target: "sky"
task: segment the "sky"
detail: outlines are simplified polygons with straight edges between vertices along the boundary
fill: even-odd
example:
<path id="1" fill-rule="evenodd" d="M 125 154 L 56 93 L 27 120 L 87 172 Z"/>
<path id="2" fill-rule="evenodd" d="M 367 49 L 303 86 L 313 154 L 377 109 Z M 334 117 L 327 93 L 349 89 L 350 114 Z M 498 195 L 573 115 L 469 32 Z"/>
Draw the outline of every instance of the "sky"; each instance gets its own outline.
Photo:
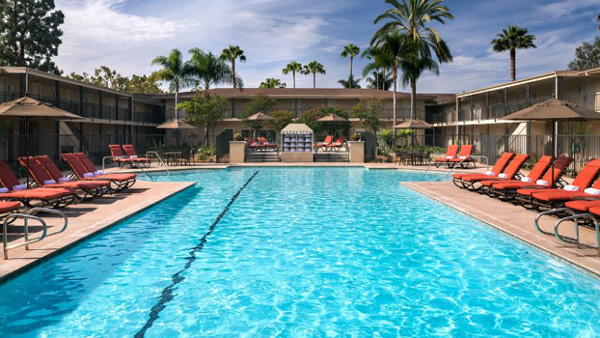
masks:
<path id="1" fill-rule="evenodd" d="M 56 0 L 56 5 L 65 15 L 63 42 L 56 60 L 59 67 L 66 72 L 89 72 L 101 65 L 105 65 L 125 75 L 147 74 L 158 69 L 150 64 L 157 55 L 166 55 L 174 48 L 180 49 L 186 57 L 189 49 L 196 47 L 218 54 L 229 45 L 239 45 L 245 52 L 248 62 L 235 65 L 247 88 L 257 87 L 265 78 L 275 77 L 292 86 L 292 75 L 283 75 L 281 71 L 291 60 L 306 64 L 314 60 L 324 64 L 327 74 L 317 76 L 317 88 L 339 88 L 338 79 L 348 79 L 350 61 L 339 56 L 344 46 L 351 42 L 362 48 L 366 47 L 378 26 L 373 23 L 375 18 L 390 7 L 382 0 Z M 537 49 L 517 51 L 517 77 L 522 78 L 565 68 L 574 57 L 575 48 L 585 41 L 591 41 L 598 35 L 596 17 L 600 12 L 600 0 L 445 0 L 445 4 L 456 18 L 443 25 L 434 25 L 450 46 L 454 59 L 452 63 L 442 65 L 439 76 L 425 73 L 416 85 L 419 93 L 457 93 L 509 81 L 509 53 L 494 53 L 489 42 L 510 23 L 526 27 L 537 37 Z M 312 76 L 297 76 L 297 88 L 312 87 Z M 357 59 L 354 65 L 354 76 L 359 77 L 367 60 Z"/>

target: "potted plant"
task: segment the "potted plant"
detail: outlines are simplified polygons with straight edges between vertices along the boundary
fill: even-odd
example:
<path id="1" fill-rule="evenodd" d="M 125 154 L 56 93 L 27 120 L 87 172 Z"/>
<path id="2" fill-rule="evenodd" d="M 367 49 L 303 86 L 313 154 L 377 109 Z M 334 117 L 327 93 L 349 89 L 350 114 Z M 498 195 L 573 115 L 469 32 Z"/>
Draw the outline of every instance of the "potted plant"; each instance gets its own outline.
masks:
<path id="1" fill-rule="evenodd" d="M 351 138 L 352 141 L 360 141 L 362 136 L 361 133 L 354 133 Z"/>
<path id="2" fill-rule="evenodd" d="M 238 134 L 237 132 L 234 136 L 234 141 L 244 141 L 244 138 L 242 134 L 238 132 Z"/>

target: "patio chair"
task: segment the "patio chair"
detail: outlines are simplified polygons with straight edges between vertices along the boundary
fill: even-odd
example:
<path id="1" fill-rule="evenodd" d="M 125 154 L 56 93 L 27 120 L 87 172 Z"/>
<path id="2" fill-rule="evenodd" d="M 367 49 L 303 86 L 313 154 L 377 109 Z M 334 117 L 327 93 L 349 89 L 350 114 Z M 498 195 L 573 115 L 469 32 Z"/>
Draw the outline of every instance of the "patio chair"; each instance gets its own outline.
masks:
<path id="1" fill-rule="evenodd" d="M 572 163 L 573 159 L 569 157 L 558 157 L 554 163 L 554 172 L 551 168 L 547 170 L 542 179 L 534 182 L 499 182 L 493 185 L 494 193 L 494 197 L 504 201 L 509 201 L 515 204 L 520 204 L 527 208 L 530 198 L 518 200 L 515 198 L 518 196 L 517 191 L 520 189 L 544 189 L 549 188 L 558 182 L 559 182 L 567 167 Z"/>
<path id="2" fill-rule="evenodd" d="M 473 168 L 477 167 L 476 166 L 476 161 L 471 157 L 474 147 L 473 145 L 462 145 L 458 154 L 457 158 L 447 159 L 446 163 L 448 167 L 453 168 L 458 165 L 464 169 L 468 168 L 471 163 L 473 164 Z"/>
<path id="3" fill-rule="evenodd" d="M 101 171 L 97 170 L 94 165 L 84 153 L 66 153 L 62 155 L 63 160 L 70 166 L 74 174 L 81 180 L 90 180 L 111 181 L 111 189 L 114 191 L 121 191 L 130 187 L 135 184 L 137 175 L 133 174 L 105 174 Z"/>
<path id="4" fill-rule="evenodd" d="M 131 162 L 123 153 L 121 149 L 120 145 L 109 145 L 109 148 L 112 156 L 111 161 L 116 164 L 119 168 L 123 168 L 126 164 L 131 164 Z"/>
<path id="5" fill-rule="evenodd" d="M 346 137 L 342 135 L 343 136 L 339 136 L 337 140 L 333 143 L 328 145 L 323 146 L 327 149 L 331 149 L 337 151 L 338 151 L 342 148 L 345 147 L 346 139 Z"/>
<path id="6" fill-rule="evenodd" d="M 502 173 L 504 169 L 508 164 L 514 153 L 510 152 L 504 152 L 500 157 L 490 171 L 488 171 L 484 174 L 452 174 L 453 182 L 457 187 L 472 190 L 474 190 L 473 183 L 491 179 L 494 178 L 499 177 L 498 175 Z"/>
<path id="7" fill-rule="evenodd" d="M 485 193 L 486 186 L 493 182 L 513 180 L 520 177 L 520 171 L 524 164 L 529 159 L 529 155 L 525 154 L 518 154 L 512 158 L 512 159 L 504 169 L 495 177 L 487 177 L 483 179 L 469 176 L 462 181 L 463 186 L 467 189 L 472 191 L 476 191 L 481 193 Z"/>
<path id="8" fill-rule="evenodd" d="M 324 149 L 325 146 L 330 145 L 333 141 L 333 136 L 331 135 L 327 135 L 323 142 L 318 142 L 315 144 L 315 148 L 318 149 Z"/>
<path id="9" fill-rule="evenodd" d="M 27 159 L 24 157 L 19 157 L 18 160 L 23 167 L 28 169 L 38 187 L 55 189 L 57 188 L 72 189 L 79 199 L 78 201 L 92 199 L 92 198 L 101 196 L 110 191 L 110 181 L 68 181 L 54 180 L 42 165 L 38 163 L 34 157 L 30 157 Z M 83 192 L 83 195 L 78 194 Z"/>
<path id="10" fill-rule="evenodd" d="M 445 164 L 452 160 L 457 159 L 457 155 L 459 151 L 459 146 L 457 145 L 449 145 L 447 149 L 446 156 L 443 158 L 436 158 L 434 164 L 436 168 L 438 168 L 443 164 Z"/>
<path id="11" fill-rule="evenodd" d="M 539 210 L 549 210 L 564 207 L 565 203 L 577 197 L 585 197 L 598 198 L 600 195 L 600 179 L 597 178 L 600 173 L 600 160 L 596 159 L 590 161 L 584 166 L 571 184 L 559 189 L 521 189 L 516 192 L 520 195 L 516 198 L 521 198 L 525 196 L 529 197 L 533 206 Z M 591 183 L 596 179 L 596 182 L 592 186 Z"/>
<path id="12" fill-rule="evenodd" d="M 512 183 L 531 182 L 535 182 L 540 179 L 541 179 L 543 174 L 547 171 L 550 166 L 552 157 L 550 156 L 542 156 L 525 177 L 523 177 L 520 179 L 498 179 L 481 181 L 480 183 L 482 187 L 481 191 L 485 193 L 491 197 L 495 197 L 496 192 L 493 185 L 500 183 Z"/>
<path id="13" fill-rule="evenodd" d="M 131 144 L 124 144 L 122 147 L 127 157 L 139 166 L 146 168 L 150 167 L 151 163 L 151 159 L 150 158 L 138 157 L 137 153 L 134 146 Z"/>
<path id="14" fill-rule="evenodd" d="M 261 146 L 266 149 L 270 149 L 272 150 L 277 148 L 279 146 L 275 143 L 270 143 L 267 139 L 266 137 L 258 137 L 257 139 Z"/>
<path id="15" fill-rule="evenodd" d="M 100 197 L 112 193 L 111 185 L 111 181 L 107 180 L 105 181 L 75 180 L 70 177 L 65 177 L 62 172 L 48 155 L 42 155 L 35 157 L 35 162 L 43 168 L 52 180 L 62 184 L 66 184 L 67 187 L 71 186 L 76 188 L 80 188 L 87 192 L 94 197 Z"/>
<path id="16" fill-rule="evenodd" d="M 0 200 L 16 201 L 20 202 L 29 207 L 44 207 L 49 206 L 55 208 L 65 207 L 75 202 L 77 198 L 74 193 L 74 190 L 61 188 L 54 189 L 44 188 L 33 188 L 29 189 L 26 184 L 22 184 L 4 161 L 0 160 L 0 182 L 3 187 L 0 191 Z"/>

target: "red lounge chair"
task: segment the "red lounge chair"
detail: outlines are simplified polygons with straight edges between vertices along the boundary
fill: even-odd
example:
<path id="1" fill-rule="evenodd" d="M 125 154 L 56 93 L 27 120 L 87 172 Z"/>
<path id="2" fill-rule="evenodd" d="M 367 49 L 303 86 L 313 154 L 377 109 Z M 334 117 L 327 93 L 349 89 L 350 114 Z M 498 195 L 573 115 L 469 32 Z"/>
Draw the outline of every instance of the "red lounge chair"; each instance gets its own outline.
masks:
<path id="1" fill-rule="evenodd" d="M 110 149 L 113 161 L 121 168 L 128 164 L 131 168 L 148 167 L 149 165 L 149 159 L 141 158 L 133 158 L 124 154 L 122 150 L 120 145 L 109 145 L 109 149 Z"/>
<path id="2" fill-rule="evenodd" d="M 131 144 L 124 144 L 122 147 L 129 159 L 132 160 L 139 165 L 142 166 L 146 168 L 150 167 L 151 163 L 151 159 L 150 158 L 138 157 L 137 153 L 133 145 Z"/>
<path id="3" fill-rule="evenodd" d="M 600 179 L 596 180 L 595 184 L 590 187 L 591 184 L 600 172 L 600 160 L 596 159 L 590 161 L 584 166 L 571 184 L 561 189 L 521 189 L 517 191 L 518 194 L 526 196 L 530 198 L 532 203 L 536 209 L 543 210 L 549 210 L 564 207 L 565 203 L 570 200 L 577 197 L 592 197 L 596 196 L 585 191 L 591 192 L 600 189 Z M 594 190 L 587 190 L 588 187 Z"/>
<path id="4" fill-rule="evenodd" d="M 264 147 L 263 146 L 259 141 L 256 141 L 251 138 L 245 138 L 245 142 L 247 143 L 247 147 L 251 149 L 258 150 Z"/>
<path id="5" fill-rule="evenodd" d="M 434 159 L 436 168 L 438 168 L 443 164 L 447 163 L 452 160 L 457 159 L 457 155 L 459 151 L 459 146 L 457 145 L 449 145 L 447 149 L 446 157 L 442 158 L 438 158 Z"/>
<path id="6" fill-rule="evenodd" d="M 547 171 L 550 166 L 551 162 L 551 156 L 542 156 L 538 162 L 534 166 L 525 178 L 523 178 L 520 180 L 501 180 L 501 179 L 481 181 L 483 188 L 487 194 L 491 197 L 495 196 L 494 185 L 501 182 L 504 183 L 512 183 L 531 182 L 535 182 L 541 179 L 543 174 Z"/>
<path id="7" fill-rule="evenodd" d="M 270 143 L 267 139 L 266 137 L 258 137 L 258 141 L 262 147 L 267 148 L 277 148 L 278 145 L 275 143 Z"/>
<path id="8" fill-rule="evenodd" d="M 44 188 L 57 188 L 74 189 L 72 190 L 83 192 L 82 196 L 78 195 L 79 200 L 88 199 L 100 196 L 110 191 L 110 181 L 68 181 L 64 179 L 54 179 L 46 169 L 31 156 L 27 162 L 24 156 L 17 159 L 24 168 L 27 168 L 38 186 Z"/>
<path id="9" fill-rule="evenodd" d="M 131 186 L 135 183 L 137 175 L 133 174 L 104 174 L 96 169 L 93 164 L 85 154 L 81 153 L 76 153 L 74 154 L 62 154 L 63 159 L 71 168 L 76 176 L 81 180 L 90 180 L 111 181 L 113 191 L 121 191 Z"/>
<path id="10" fill-rule="evenodd" d="M 333 149 L 337 151 L 343 147 L 346 141 L 346 137 L 344 136 L 340 136 L 334 143 L 327 145 L 324 146 L 326 150 L 327 149 Z"/>
<path id="11" fill-rule="evenodd" d="M 112 158 L 111 160 L 121 168 L 125 165 L 133 163 L 123 154 L 120 145 L 109 145 L 109 147 L 111 154 Z"/>
<path id="12" fill-rule="evenodd" d="M 322 148 L 326 146 L 331 144 L 333 140 L 333 136 L 332 135 L 328 135 L 324 140 L 325 141 L 316 143 L 315 147 L 318 148 Z"/>
<path id="13" fill-rule="evenodd" d="M 463 145 L 460 150 L 458 157 L 446 160 L 446 164 L 451 168 L 455 167 L 456 165 L 460 165 L 460 167 L 464 169 L 468 168 L 470 162 L 472 163 L 474 168 L 476 167 L 476 161 L 471 157 L 474 146 L 470 145 Z"/>
<path id="14" fill-rule="evenodd" d="M 513 157 L 514 153 L 510 152 L 505 152 L 501 156 L 495 164 L 491 171 L 489 171 L 484 174 L 453 174 L 453 182 L 457 187 L 472 190 L 477 190 L 473 186 L 474 183 L 486 180 L 497 177 L 502 172 L 509 162 L 512 157 Z"/>
<path id="15" fill-rule="evenodd" d="M 73 189 L 59 189 L 39 188 L 27 189 L 26 185 L 22 184 L 6 164 L 4 161 L 0 160 L 0 182 L 4 188 L 9 191 L 5 193 L 0 193 L 0 200 L 18 201 L 29 207 L 37 206 L 38 207 L 50 206 L 55 208 L 64 207 L 75 202 L 76 198 Z"/>
<path id="16" fill-rule="evenodd" d="M 525 154 L 519 154 L 514 157 L 504 169 L 503 172 L 499 174 L 495 177 L 479 181 L 480 182 L 475 181 L 471 182 L 471 189 L 479 191 L 482 193 L 485 193 L 485 188 L 494 182 L 504 181 L 509 181 L 513 180 L 518 176 L 520 171 L 522 167 L 529 158 L 529 155 Z M 476 182 L 480 185 L 475 186 Z"/>
<path id="17" fill-rule="evenodd" d="M 573 159 L 569 157 L 558 157 L 554 163 L 554 173 L 551 169 L 547 170 L 545 174 L 540 181 L 532 182 L 500 182 L 493 184 L 493 187 L 496 197 L 502 200 L 511 200 L 515 202 L 522 202 L 516 200 L 517 190 L 522 189 L 542 189 L 549 188 L 559 181 L 565 170 L 571 163 Z M 527 206 L 527 204 L 522 204 L 523 206 Z"/>

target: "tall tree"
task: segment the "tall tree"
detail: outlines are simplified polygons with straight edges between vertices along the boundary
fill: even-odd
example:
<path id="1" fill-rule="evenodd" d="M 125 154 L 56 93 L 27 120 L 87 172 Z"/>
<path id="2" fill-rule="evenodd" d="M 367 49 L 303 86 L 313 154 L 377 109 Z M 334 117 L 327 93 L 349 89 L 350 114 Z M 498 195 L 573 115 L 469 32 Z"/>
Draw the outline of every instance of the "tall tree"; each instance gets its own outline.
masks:
<path id="1" fill-rule="evenodd" d="M 262 126 L 262 122 L 249 120 L 247 118 L 255 114 L 260 112 L 265 114 L 270 115 L 277 103 L 277 100 L 266 95 L 259 93 L 254 96 L 251 101 L 247 104 L 247 108 L 242 112 L 240 117 L 245 124 L 249 126 L 253 129 L 260 129 Z"/>
<path id="2" fill-rule="evenodd" d="M 392 86 L 393 80 L 391 74 L 382 72 L 373 71 L 370 75 L 369 73 L 365 79 L 367 83 L 367 88 L 383 90 L 388 91 Z"/>
<path id="3" fill-rule="evenodd" d="M 353 79 L 353 61 L 356 56 L 360 54 L 360 48 L 352 43 L 345 46 L 341 54 L 341 58 L 345 58 L 349 57 L 350 59 L 350 75 L 349 79 Z M 353 88 L 352 86 L 349 88 Z M 352 85 L 352 83 L 349 84 Z"/>
<path id="4" fill-rule="evenodd" d="M 403 51 L 403 41 L 405 41 L 398 33 L 395 32 L 386 34 L 381 33 L 375 36 L 373 41 L 371 43 L 374 47 L 378 49 L 383 61 L 382 66 L 391 69 L 392 73 L 392 84 L 393 92 L 392 103 L 393 125 L 397 125 L 397 96 L 398 62 L 402 55 Z"/>
<path id="5" fill-rule="evenodd" d="M 378 98 L 374 99 L 361 99 L 352 109 L 352 116 L 356 118 L 360 119 L 361 125 L 366 128 L 371 128 L 376 136 L 381 123 L 380 116 L 381 116 L 382 100 Z"/>
<path id="6" fill-rule="evenodd" d="M 204 145 L 209 145 L 209 136 L 212 129 L 217 122 L 223 119 L 227 111 L 228 105 L 227 100 L 220 96 L 216 95 L 209 95 L 208 92 L 198 92 L 191 100 L 183 102 L 176 107 L 182 110 L 186 113 L 186 122 L 201 128 L 204 128 Z"/>
<path id="7" fill-rule="evenodd" d="M 198 48 L 194 48 L 189 51 L 191 55 L 190 60 L 186 63 L 186 67 L 188 68 L 192 78 L 195 82 L 195 85 L 205 90 L 209 90 L 212 85 L 229 84 L 233 83 L 233 73 L 231 69 L 224 60 L 217 57 L 211 52 L 207 53 Z M 243 82 L 241 78 L 236 77 L 236 84 L 239 88 L 243 88 Z"/>
<path id="8" fill-rule="evenodd" d="M 316 74 L 326 74 L 326 72 L 324 66 L 320 63 L 316 61 L 312 61 L 307 65 L 304 66 L 303 71 L 304 74 L 308 75 L 312 74 L 313 78 L 313 88 L 316 88 Z"/>
<path id="9" fill-rule="evenodd" d="M 409 83 L 411 88 L 411 117 L 416 118 L 416 82 L 425 69 L 433 69 L 427 65 L 436 64 L 434 57 L 441 63 L 452 62 L 452 56 L 449 48 L 436 29 L 430 25 L 433 21 L 444 25 L 446 20 L 455 18 L 443 4 L 444 0 L 385 0 L 392 7 L 375 19 L 375 24 L 385 21 L 384 25 L 376 32 L 372 41 L 376 41 L 380 37 L 395 32 L 399 33 L 402 41 L 404 53 L 411 53 L 410 62 L 402 62 L 402 71 L 410 73 Z"/>
<path id="10" fill-rule="evenodd" d="M 293 87 L 295 90 L 296 86 L 296 73 L 302 73 L 302 64 L 295 61 L 291 61 L 286 67 L 282 69 L 282 73 L 285 75 L 292 73 L 293 77 Z"/>
<path id="11" fill-rule="evenodd" d="M 182 87 L 186 87 L 192 84 L 191 74 L 189 69 L 183 59 L 181 51 L 174 48 L 168 56 L 158 56 L 152 61 L 152 65 L 157 65 L 163 67 L 155 73 L 157 80 L 162 81 L 169 82 L 170 86 L 169 87 L 170 91 L 175 93 L 175 108 L 179 103 L 179 92 Z M 175 111 L 176 118 L 180 118 L 177 108 Z"/>
<path id="12" fill-rule="evenodd" d="M 596 37 L 593 43 L 584 42 L 581 46 L 576 48 L 576 56 L 574 60 L 570 62 L 568 66 L 570 70 L 583 70 L 593 68 L 600 67 L 600 38 Z"/>
<path id="13" fill-rule="evenodd" d="M 600 23 L 600 14 L 596 17 L 596 21 Z M 600 30 L 600 24 L 598 27 L 598 30 Z"/>
<path id="14" fill-rule="evenodd" d="M 155 72 L 149 75 L 134 75 L 130 78 L 122 75 L 115 70 L 113 70 L 106 66 L 101 66 L 95 69 L 92 75 L 85 72 L 79 74 L 72 72 L 66 77 L 79 81 L 109 88 L 129 93 L 161 93 L 163 92 L 158 85 Z"/>
<path id="15" fill-rule="evenodd" d="M 246 57 L 243 50 L 238 46 L 231 45 L 222 51 L 220 58 L 227 61 L 231 62 L 232 80 L 233 88 L 237 88 L 236 83 L 236 60 L 238 59 L 242 62 L 246 62 Z"/>
<path id="16" fill-rule="evenodd" d="M 342 79 L 338 80 L 338 83 L 342 85 L 344 88 L 348 89 L 352 89 L 352 88 L 356 89 L 360 89 L 361 87 L 359 83 L 362 80 L 360 79 L 355 79 L 353 78 L 355 77 L 351 76 L 347 79 Z"/>
<path id="17" fill-rule="evenodd" d="M 258 87 L 263 88 L 286 88 L 286 83 L 283 83 L 280 79 L 272 78 L 267 78 L 265 81 L 261 82 L 260 86 Z"/>
<path id="18" fill-rule="evenodd" d="M 510 59 L 511 81 L 516 81 L 516 49 L 524 49 L 537 48 L 534 42 L 536 39 L 535 35 L 529 34 L 528 28 L 523 28 L 516 25 L 509 25 L 507 29 L 503 29 L 501 33 L 497 34 L 498 38 L 491 41 L 491 43 L 495 52 L 503 52 L 509 50 L 510 52 Z"/>
<path id="19" fill-rule="evenodd" d="M 43 71 L 59 74 L 61 73 L 52 59 L 58 55 L 59 46 L 62 42 L 61 37 L 64 33 L 59 28 L 64 22 L 64 16 L 62 12 L 55 9 L 55 4 L 53 0 L 1 0 L 0 5 L 0 64 L 11 66 L 30 67 Z"/>

